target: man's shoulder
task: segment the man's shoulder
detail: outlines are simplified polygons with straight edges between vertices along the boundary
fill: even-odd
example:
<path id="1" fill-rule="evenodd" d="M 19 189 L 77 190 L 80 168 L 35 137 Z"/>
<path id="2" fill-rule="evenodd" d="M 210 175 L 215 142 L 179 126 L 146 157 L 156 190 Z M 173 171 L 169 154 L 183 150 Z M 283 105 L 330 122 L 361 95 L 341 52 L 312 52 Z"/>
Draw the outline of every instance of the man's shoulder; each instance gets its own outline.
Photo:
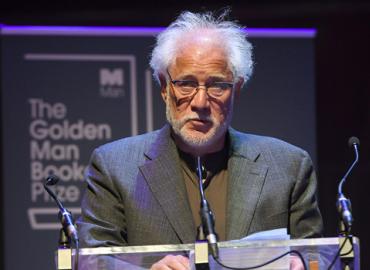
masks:
<path id="1" fill-rule="evenodd" d="M 245 133 L 232 129 L 231 128 L 230 133 L 233 139 L 235 140 L 238 147 L 244 151 L 251 151 L 251 149 L 260 153 L 278 153 L 283 154 L 283 153 L 287 154 L 289 153 L 293 155 L 295 154 L 302 155 L 307 155 L 306 151 L 299 147 L 280 139 L 274 137 L 258 135 L 247 133 Z"/>

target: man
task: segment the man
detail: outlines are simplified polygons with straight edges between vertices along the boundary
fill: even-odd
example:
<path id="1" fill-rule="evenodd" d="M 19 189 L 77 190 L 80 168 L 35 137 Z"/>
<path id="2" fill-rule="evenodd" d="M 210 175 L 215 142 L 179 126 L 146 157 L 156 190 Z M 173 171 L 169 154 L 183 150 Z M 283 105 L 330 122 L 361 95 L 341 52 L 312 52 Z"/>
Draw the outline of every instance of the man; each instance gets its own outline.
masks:
<path id="1" fill-rule="evenodd" d="M 216 230 L 220 240 L 238 239 L 254 232 L 278 228 L 287 228 L 292 237 L 297 238 L 319 236 L 323 227 L 315 196 L 316 181 L 310 158 L 305 151 L 276 139 L 241 133 L 230 128 L 234 102 L 244 84 L 251 75 L 253 66 L 251 48 L 241 28 L 234 23 L 213 17 L 211 13 L 199 14 L 185 12 L 163 32 L 159 35 L 152 55 L 151 66 L 161 86 L 161 94 L 166 105 L 167 125 L 158 131 L 113 142 L 96 149 L 92 156 L 86 179 L 88 186 L 82 205 L 82 216 L 79 227 L 82 245 L 91 247 L 108 246 L 193 243 L 196 239 L 197 228 L 200 224 L 196 169 L 195 160 L 199 155 L 205 168 L 204 183 L 206 194 L 216 218 Z M 189 267 L 187 258 L 179 256 L 168 256 L 153 265 L 153 269 L 185 269 Z"/>

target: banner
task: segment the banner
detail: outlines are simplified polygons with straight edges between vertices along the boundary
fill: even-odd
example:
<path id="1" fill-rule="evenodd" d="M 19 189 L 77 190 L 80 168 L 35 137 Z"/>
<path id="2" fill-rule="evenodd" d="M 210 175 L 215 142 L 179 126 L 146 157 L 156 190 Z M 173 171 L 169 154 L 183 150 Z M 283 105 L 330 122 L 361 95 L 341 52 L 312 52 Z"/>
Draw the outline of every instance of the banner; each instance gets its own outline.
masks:
<path id="1" fill-rule="evenodd" d="M 152 28 L 49 27 L 14 27 L 8 26 L 1 29 L 2 152 L 3 218 L 5 257 L 5 269 L 51 269 L 55 267 L 54 252 L 57 248 L 60 225 L 57 217 L 58 209 L 43 187 L 45 179 L 50 173 L 60 176 L 60 182 L 53 188 L 61 201 L 77 218 L 80 212 L 80 203 L 84 188 L 83 177 L 92 150 L 99 145 L 120 138 L 139 134 L 159 128 L 165 123 L 165 108 L 159 92 L 159 87 L 153 79 L 148 64 L 150 52 L 155 42 L 154 36 L 162 29 Z M 306 149 L 315 159 L 315 112 L 313 30 L 250 29 L 249 36 L 254 47 L 255 73 L 236 101 L 232 127 L 243 131 L 278 137 Z"/>

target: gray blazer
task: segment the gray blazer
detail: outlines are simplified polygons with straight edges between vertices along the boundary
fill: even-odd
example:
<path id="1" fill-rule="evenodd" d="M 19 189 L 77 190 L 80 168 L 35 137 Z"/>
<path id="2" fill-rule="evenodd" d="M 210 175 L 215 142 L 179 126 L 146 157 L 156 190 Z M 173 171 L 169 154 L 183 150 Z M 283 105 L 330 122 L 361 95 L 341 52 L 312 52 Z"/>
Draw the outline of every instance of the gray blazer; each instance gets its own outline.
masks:
<path id="1" fill-rule="evenodd" d="M 101 146 L 94 151 L 86 175 L 87 188 L 82 203 L 82 215 L 78 223 L 79 234 L 82 247 L 191 243 L 195 241 L 196 231 L 183 180 L 176 146 L 170 136 L 170 127 L 167 125 L 160 130 L 138 136 L 123 139 Z M 277 139 L 241 133 L 230 128 L 228 132 L 232 153 L 228 163 L 227 219 L 226 224 L 226 236 L 228 240 L 240 238 L 257 231 L 286 227 L 293 238 L 315 237 L 320 236 L 322 231 L 322 221 L 316 198 L 316 179 L 310 158 L 305 151 Z"/>

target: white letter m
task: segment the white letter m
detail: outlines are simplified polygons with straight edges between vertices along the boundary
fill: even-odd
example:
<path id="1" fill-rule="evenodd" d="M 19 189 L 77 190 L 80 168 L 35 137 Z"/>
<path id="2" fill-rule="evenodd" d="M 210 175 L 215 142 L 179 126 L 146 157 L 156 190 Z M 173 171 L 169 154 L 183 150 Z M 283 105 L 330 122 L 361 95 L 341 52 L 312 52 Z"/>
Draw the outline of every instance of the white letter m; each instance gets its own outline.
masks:
<path id="1" fill-rule="evenodd" d="M 112 86 L 116 85 L 117 86 L 122 86 L 123 84 L 124 79 L 123 78 L 123 71 L 121 68 L 113 69 L 112 71 L 107 68 L 104 68 L 100 69 L 100 84 L 104 86 L 108 86 L 106 85 Z"/>

